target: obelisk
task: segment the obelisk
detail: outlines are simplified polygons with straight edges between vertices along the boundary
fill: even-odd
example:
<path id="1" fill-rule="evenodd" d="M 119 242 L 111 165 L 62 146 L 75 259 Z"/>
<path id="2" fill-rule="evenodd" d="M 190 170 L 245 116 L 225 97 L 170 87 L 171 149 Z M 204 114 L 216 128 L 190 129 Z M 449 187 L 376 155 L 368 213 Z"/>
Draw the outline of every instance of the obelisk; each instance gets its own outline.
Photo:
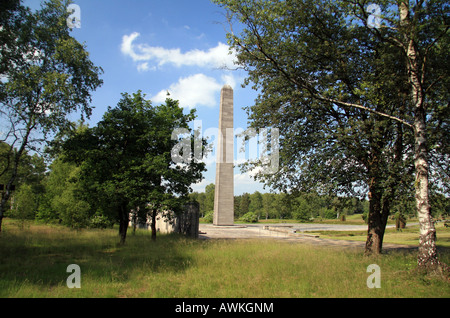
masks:
<path id="1" fill-rule="evenodd" d="M 233 118 L 233 90 L 230 85 L 225 85 L 221 91 L 218 138 L 217 152 L 216 173 L 213 224 L 219 226 L 234 225 L 234 174 L 233 170 L 234 162 L 234 141 Z"/>

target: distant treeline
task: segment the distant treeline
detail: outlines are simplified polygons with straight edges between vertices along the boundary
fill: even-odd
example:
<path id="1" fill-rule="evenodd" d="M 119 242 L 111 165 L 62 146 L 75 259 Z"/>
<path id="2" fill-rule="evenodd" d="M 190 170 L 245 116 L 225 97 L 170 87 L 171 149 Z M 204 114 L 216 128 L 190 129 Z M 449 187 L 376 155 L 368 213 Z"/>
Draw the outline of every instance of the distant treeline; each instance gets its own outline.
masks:
<path id="1" fill-rule="evenodd" d="M 241 219 L 247 221 L 255 221 L 261 219 L 293 219 L 301 221 L 308 221 L 315 218 L 335 219 L 343 215 L 352 215 L 356 213 L 362 214 L 368 211 L 368 201 L 355 198 L 348 198 L 333 196 L 320 196 L 315 193 L 303 193 L 296 196 L 284 193 L 261 193 L 256 190 L 253 194 L 246 193 L 234 196 L 234 209 L 235 219 Z M 205 192 L 201 193 L 194 192 L 190 195 L 192 199 L 199 202 L 200 210 L 200 214 L 207 219 L 211 219 L 214 207 L 214 183 L 205 187 Z"/>
<path id="2" fill-rule="evenodd" d="M 245 193 L 234 196 L 234 213 L 236 221 L 239 219 L 251 222 L 263 219 L 293 219 L 301 221 L 307 221 L 318 218 L 327 219 L 343 218 L 347 215 L 360 214 L 364 219 L 369 210 L 369 201 L 365 199 L 362 200 L 355 197 L 344 197 L 328 195 L 320 195 L 316 193 L 301 193 L 296 195 L 283 193 L 261 193 L 257 191 L 251 194 Z M 200 213 L 202 217 L 211 222 L 214 208 L 214 194 L 215 184 L 210 184 L 205 187 L 205 192 L 195 192 L 190 194 L 190 198 L 198 202 L 200 207 Z M 414 199 L 407 201 L 398 202 L 394 208 L 392 215 L 399 213 L 407 217 L 415 217 Z M 444 216 L 450 214 L 450 199 L 443 197 L 435 197 L 436 207 L 435 215 Z"/>

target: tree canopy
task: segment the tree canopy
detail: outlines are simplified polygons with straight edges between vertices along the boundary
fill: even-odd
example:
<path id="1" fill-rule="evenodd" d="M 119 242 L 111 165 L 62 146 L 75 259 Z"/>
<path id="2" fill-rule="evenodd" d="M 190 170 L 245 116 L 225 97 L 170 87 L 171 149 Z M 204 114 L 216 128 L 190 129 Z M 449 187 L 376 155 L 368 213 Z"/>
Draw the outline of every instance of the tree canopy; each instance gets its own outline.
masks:
<path id="1" fill-rule="evenodd" d="M 325 192 L 367 194 L 370 200 L 369 227 L 365 252 L 380 253 L 386 222 L 394 199 L 401 193 L 410 193 L 414 184 L 418 215 L 421 223 L 421 247 L 419 263 L 425 266 L 437 264 L 429 202 L 430 149 L 434 150 L 436 157 L 448 158 L 443 141 L 426 137 L 431 130 L 440 136 L 449 130 L 444 114 L 448 105 L 448 68 L 442 68 L 440 63 L 448 64 L 448 4 L 443 1 L 417 1 L 414 5 L 407 1 L 378 1 L 379 15 L 368 9 L 368 1 L 289 1 L 216 0 L 227 9 L 230 27 L 228 35 L 229 41 L 238 58 L 238 67 L 243 67 L 248 73 L 246 83 L 261 92 L 252 107 L 247 107 L 251 128 L 276 127 L 280 129 L 280 170 L 272 175 L 256 176 L 273 187 L 284 191 L 302 191 L 313 189 Z M 262 163 L 257 161 L 244 166 L 244 170 L 253 169 Z M 239 33 L 235 31 L 236 21 L 241 25 Z M 415 181 L 411 174 L 412 170 L 416 172 Z"/>
<path id="2" fill-rule="evenodd" d="M 52 0 L 43 3 L 40 10 L 32 12 L 18 1 L 10 0 L 1 4 L 7 9 L 0 14 L 0 36 L 2 40 L 0 67 L 0 115 L 4 129 L 2 139 L 10 145 L 10 155 L 17 148 L 14 161 L 9 161 L 13 169 L 0 205 L 0 229 L 5 205 L 10 195 L 10 189 L 16 177 L 21 158 L 25 150 L 38 150 L 49 135 L 54 134 L 68 126 L 67 114 L 78 112 L 83 116 L 90 116 L 92 110 L 91 101 L 91 93 L 103 83 L 100 77 L 102 70 L 91 61 L 85 46 L 72 37 L 66 23 L 68 15 L 66 8 L 70 1 Z"/>
<path id="3" fill-rule="evenodd" d="M 181 127 L 192 133 L 189 139 L 193 146 L 195 136 L 188 124 L 195 119 L 195 110 L 191 110 L 188 114 L 184 114 L 177 101 L 167 99 L 165 104 L 155 106 L 139 91 L 131 95 L 124 93 L 116 108 L 108 108 L 101 121 L 93 128 L 82 128 L 72 131 L 62 145 L 64 159 L 74 162 L 81 168 L 81 177 L 86 193 L 86 199 L 96 210 L 101 209 L 105 215 L 114 213 L 120 223 L 121 239 L 124 243 L 129 220 L 130 209 L 139 209 L 145 218 L 149 215 L 152 219 L 152 226 L 155 227 L 156 214 L 170 211 L 179 212 L 184 201 L 191 190 L 190 185 L 203 179 L 202 173 L 205 169 L 205 164 L 194 160 L 194 152 L 188 153 L 192 160 L 178 164 L 172 150 L 180 142 L 180 138 L 172 138 L 172 132 Z M 152 228 L 154 238 L 156 235 L 156 228 Z M 206 141 L 201 139 L 200 144 L 206 145 Z"/>

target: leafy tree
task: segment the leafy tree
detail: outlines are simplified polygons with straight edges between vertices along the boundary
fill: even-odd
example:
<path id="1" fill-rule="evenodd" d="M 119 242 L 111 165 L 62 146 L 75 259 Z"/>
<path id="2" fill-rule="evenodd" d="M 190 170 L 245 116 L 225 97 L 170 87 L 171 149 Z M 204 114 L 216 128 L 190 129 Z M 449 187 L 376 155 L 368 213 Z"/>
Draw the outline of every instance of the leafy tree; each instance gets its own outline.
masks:
<path id="1" fill-rule="evenodd" d="M 25 220 L 34 219 L 35 214 L 37 207 L 37 199 L 32 189 L 32 186 L 28 184 L 23 184 L 16 192 L 14 196 L 14 201 L 12 213 L 12 217 L 19 219 L 21 222 L 21 227 L 23 228 Z"/>
<path id="2" fill-rule="evenodd" d="M 291 216 L 291 197 L 287 194 L 282 192 L 277 194 L 273 195 L 274 200 L 272 204 L 276 218 L 284 219 L 292 217 Z"/>
<path id="3" fill-rule="evenodd" d="M 212 211 L 214 210 L 214 206 L 215 188 L 215 184 L 211 183 L 205 187 L 205 211 Z"/>
<path id="4" fill-rule="evenodd" d="M 240 217 L 240 220 L 247 223 L 257 223 L 258 221 L 258 216 L 253 212 L 248 212 L 246 213 Z"/>
<path id="5" fill-rule="evenodd" d="M 313 213 L 312 209 L 308 202 L 305 198 L 301 197 L 298 197 L 293 200 L 293 208 L 292 215 L 294 219 L 304 222 L 308 221 L 311 217 Z"/>
<path id="6" fill-rule="evenodd" d="M 15 195 L 12 196 L 13 200 L 4 202 L 7 207 L 15 201 L 16 205 L 11 212 L 7 209 L 4 215 L 7 216 L 19 217 L 22 219 L 28 219 L 33 218 L 36 211 L 39 207 L 44 191 L 44 187 L 42 183 L 46 174 L 46 165 L 43 158 L 36 154 L 30 156 L 27 151 L 24 151 L 21 161 L 21 165 L 18 167 L 14 184 L 16 191 Z M 10 180 L 13 173 L 13 168 L 9 163 L 10 161 L 14 161 L 17 151 L 15 148 L 11 154 L 10 145 L 0 141 L 0 169 L 4 171 L 0 177 L 0 184 L 4 187 Z M 25 212 L 19 211 L 17 203 L 23 206 L 33 206 L 32 213 L 29 211 Z M 33 201 L 35 204 L 19 202 L 28 199 Z M 17 202 L 17 194 L 21 198 Z M 29 197 L 23 193 L 29 193 Z"/>
<path id="7" fill-rule="evenodd" d="M 101 85 L 102 81 L 99 77 L 102 71 L 91 62 L 86 47 L 72 37 L 66 23 L 68 15 L 66 8 L 70 1 L 50 0 L 42 4 L 41 9 L 33 13 L 16 1 L 6 1 L 6 10 L 0 14 L 1 30 L 0 38 L 7 39 L 2 43 L 0 67 L 0 114 L 4 125 L 10 125 L 5 129 L 3 140 L 10 145 L 10 152 L 9 166 L 2 171 L 11 170 L 11 176 L 6 185 L 6 190 L 0 204 L 0 230 L 5 206 L 11 194 L 11 187 L 15 181 L 22 158 L 26 150 L 35 150 L 52 134 L 67 126 L 67 115 L 77 111 L 83 116 L 89 116 L 91 112 L 91 92 Z"/>
<path id="8" fill-rule="evenodd" d="M 81 169 L 81 178 L 84 186 L 86 199 L 94 210 L 100 210 L 107 216 L 114 212 L 119 223 L 119 232 L 121 243 L 125 242 L 131 209 L 137 209 L 151 218 L 152 238 L 156 238 L 156 217 L 158 213 L 168 215 L 167 211 L 179 212 L 190 191 L 190 185 L 201 180 L 205 165 L 194 160 L 194 152 L 182 155 L 192 160 L 180 164 L 175 161 L 173 150 L 181 140 L 172 138 L 175 130 L 181 128 L 191 133 L 188 123 L 195 119 L 195 110 L 191 110 L 188 114 L 184 114 L 177 101 L 167 99 L 165 105 L 153 106 L 139 90 L 138 92 L 132 95 L 124 93 L 116 108 L 110 107 L 97 126 L 72 132 L 62 146 L 65 159 L 74 161 Z M 193 133 L 188 140 L 190 145 L 196 144 Z M 207 143 L 202 139 L 201 143 L 204 147 Z"/>
<path id="9" fill-rule="evenodd" d="M 442 105 L 448 105 L 448 67 L 441 67 L 448 64 L 448 3 L 440 1 L 418 1 L 412 6 L 408 0 L 396 1 L 380 1 L 382 27 L 369 28 L 368 22 L 370 18 L 365 1 L 270 1 L 216 0 L 230 11 L 230 20 L 234 16 L 245 25 L 241 34 L 234 34 L 232 24 L 229 36 L 231 45 L 237 53 L 239 65 L 250 72 L 246 84 L 252 83 L 261 93 L 254 106 L 249 108 L 253 128 L 275 126 L 280 128 L 280 171 L 270 176 L 259 176 L 275 188 L 301 190 L 313 188 L 332 191 L 338 194 L 359 192 L 360 198 L 368 190 L 369 201 L 368 234 L 365 253 L 377 253 L 381 251 L 385 227 L 392 203 L 399 189 L 412 184 L 408 173 L 412 164 L 416 173 L 415 194 L 421 227 L 420 232 L 419 266 L 434 267 L 439 264 L 435 244 L 435 232 L 429 208 L 429 148 L 426 132 L 432 127 L 439 135 L 448 130 Z M 447 146 L 441 147 L 433 147 L 444 159 Z M 427 116 L 435 119 L 428 129 L 426 124 Z"/>
<path id="10" fill-rule="evenodd" d="M 242 196 L 240 195 L 236 196 L 234 196 L 234 216 L 236 219 L 243 215 L 243 213 L 241 213 L 241 207 L 240 207 Z"/>
<path id="11" fill-rule="evenodd" d="M 62 158 L 56 158 L 50 166 L 50 172 L 48 176 L 43 182 L 45 190 L 42 201 L 37 214 L 37 218 L 46 222 L 57 219 L 63 224 L 72 228 L 79 229 L 87 227 L 90 223 L 89 219 L 93 213 L 89 203 L 82 198 L 83 186 L 80 180 L 80 168 L 74 164 L 69 162 L 65 162 Z"/>
<path id="12" fill-rule="evenodd" d="M 262 196 L 260 192 L 259 191 L 255 191 L 254 193 L 250 195 L 250 202 L 249 209 L 250 211 L 255 213 L 259 216 L 260 216 L 262 208 L 263 208 Z"/>
<path id="13" fill-rule="evenodd" d="M 274 200 L 274 194 L 272 193 L 264 193 L 263 195 L 262 193 L 263 210 L 265 217 L 266 220 L 270 218 L 272 211 L 272 204 Z"/>
<path id="14" fill-rule="evenodd" d="M 250 195 L 247 193 L 243 193 L 241 197 L 240 204 L 240 211 L 241 215 L 243 215 L 249 212 L 250 200 Z"/>

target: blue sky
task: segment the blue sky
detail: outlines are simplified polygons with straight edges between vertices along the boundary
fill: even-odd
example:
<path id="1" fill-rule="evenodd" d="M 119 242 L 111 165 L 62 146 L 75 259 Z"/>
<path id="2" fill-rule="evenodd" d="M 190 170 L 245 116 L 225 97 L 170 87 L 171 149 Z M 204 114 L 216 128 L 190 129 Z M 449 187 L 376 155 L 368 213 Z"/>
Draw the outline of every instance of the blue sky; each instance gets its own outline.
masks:
<path id="1" fill-rule="evenodd" d="M 141 89 L 154 104 L 160 104 L 164 102 L 168 90 L 172 99 L 178 99 L 185 109 L 197 108 L 197 118 L 205 135 L 210 128 L 218 128 L 220 91 L 224 84 L 230 84 L 234 90 L 234 128 L 247 128 L 247 116 L 242 107 L 252 105 L 257 93 L 249 87 L 243 89 L 241 85 L 246 75 L 243 70 L 227 71 L 223 66 L 232 67 L 233 55 L 229 55 L 226 37 L 226 21 L 223 9 L 207 0 L 74 0 L 81 10 L 81 28 L 74 28 L 70 33 L 81 43 L 85 42 L 93 62 L 104 69 L 103 86 L 93 93 L 93 102 L 94 110 L 89 123 L 92 127 L 101 119 L 108 106 L 114 107 L 120 99 L 122 92 L 132 93 Z M 235 195 L 257 191 L 266 192 L 261 184 L 252 180 L 248 173 L 242 173 L 235 167 Z M 207 166 L 208 171 L 204 174 L 205 180 L 199 184 L 193 186 L 194 191 L 203 191 L 206 185 L 215 181 L 215 162 L 210 160 Z M 42 1 L 28 0 L 23 2 L 35 10 Z"/>

